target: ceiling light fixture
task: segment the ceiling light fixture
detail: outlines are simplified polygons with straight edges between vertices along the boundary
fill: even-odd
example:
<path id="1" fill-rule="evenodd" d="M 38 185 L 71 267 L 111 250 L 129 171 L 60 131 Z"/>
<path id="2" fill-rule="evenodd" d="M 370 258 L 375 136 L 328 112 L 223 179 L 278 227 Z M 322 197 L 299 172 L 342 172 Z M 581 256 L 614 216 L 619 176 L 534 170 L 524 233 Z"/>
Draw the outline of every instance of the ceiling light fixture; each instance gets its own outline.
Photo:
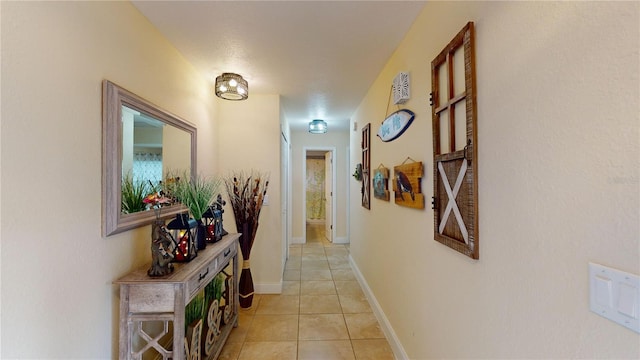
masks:
<path id="1" fill-rule="evenodd" d="M 244 100 L 248 98 L 248 83 L 241 75 L 233 73 L 224 73 L 216 78 L 215 87 L 215 92 L 217 96 L 223 99 L 236 101 L 239 100 Z"/>
<path id="2" fill-rule="evenodd" d="M 327 124 L 325 121 L 318 119 L 314 119 L 316 120 L 312 120 L 309 124 L 309 132 L 313 134 L 323 134 L 327 132 Z"/>

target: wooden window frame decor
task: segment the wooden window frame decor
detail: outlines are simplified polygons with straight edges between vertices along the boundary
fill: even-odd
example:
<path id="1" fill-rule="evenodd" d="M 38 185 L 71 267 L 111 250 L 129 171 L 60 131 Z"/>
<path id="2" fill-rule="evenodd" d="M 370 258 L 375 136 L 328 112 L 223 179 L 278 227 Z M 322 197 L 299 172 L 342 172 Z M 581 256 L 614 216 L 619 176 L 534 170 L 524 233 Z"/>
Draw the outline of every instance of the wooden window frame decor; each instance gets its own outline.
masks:
<path id="1" fill-rule="evenodd" d="M 478 214 L 477 107 L 474 38 L 474 22 L 468 22 L 464 27 L 431 63 L 432 92 L 431 96 L 434 166 L 434 196 L 433 200 L 434 218 L 434 232 L 435 240 L 453 249 L 474 259 L 479 259 Z M 465 112 L 465 138 L 463 143 L 458 138 L 458 147 L 456 147 L 456 104 Z M 464 70 L 464 89 L 454 89 L 456 71 L 454 56 L 459 56 L 458 49 L 463 53 L 464 63 L 458 63 Z M 446 82 L 446 94 L 440 94 L 440 71 L 442 71 Z M 447 120 L 447 124 L 441 126 L 441 121 Z"/>
<path id="2" fill-rule="evenodd" d="M 362 128 L 362 140 L 361 144 L 362 154 L 362 185 L 361 189 L 362 199 L 362 207 L 370 210 L 370 182 L 371 178 L 370 173 L 370 147 L 371 143 L 370 128 L 370 122 Z"/>

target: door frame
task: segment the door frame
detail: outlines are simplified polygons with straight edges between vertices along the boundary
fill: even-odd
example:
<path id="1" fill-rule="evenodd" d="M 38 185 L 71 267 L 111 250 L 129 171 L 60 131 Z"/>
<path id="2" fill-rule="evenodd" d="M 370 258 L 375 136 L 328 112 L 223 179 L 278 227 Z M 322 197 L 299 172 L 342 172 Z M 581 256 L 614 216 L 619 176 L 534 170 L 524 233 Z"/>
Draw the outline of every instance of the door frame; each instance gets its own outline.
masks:
<path id="1" fill-rule="evenodd" d="M 325 219 L 327 219 L 327 214 L 331 214 L 331 222 L 325 221 L 325 235 L 330 243 L 334 243 L 333 230 L 334 225 L 333 218 L 333 202 L 335 201 L 334 196 L 335 189 L 333 183 L 326 181 L 328 171 L 333 176 L 333 163 L 334 161 L 333 156 L 333 152 L 328 151 L 324 153 L 325 177 L 324 192 L 326 200 L 325 201 Z M 327 198 L 327 188 L 330 187 L 330 194 Z M 331 164 L 328 167 L 328 161 Z M 327 204 L 327 201 L 330 201 L 330 204 Z M 330 234 L 327 237 L 327 231 Z"/>
<path id="2" fill-rule="evenodd" d="M 306 243 L 306 168 L 307 151 L 320 151 L 331 152 L 334 160 L 331 165 L 332 169 L 332 180 L 331 178 L 333 193 L 331 221 L 333 223 L 331 237 L 335 242 L 336 236 L 336 200 L 335 202 L 336 187 L 336 147 L 309 146 L 303 147 L 302 158 L 303 159 L 302 170 L 303 187 L 302 192 L 302 235 L 303 243 Z"/>

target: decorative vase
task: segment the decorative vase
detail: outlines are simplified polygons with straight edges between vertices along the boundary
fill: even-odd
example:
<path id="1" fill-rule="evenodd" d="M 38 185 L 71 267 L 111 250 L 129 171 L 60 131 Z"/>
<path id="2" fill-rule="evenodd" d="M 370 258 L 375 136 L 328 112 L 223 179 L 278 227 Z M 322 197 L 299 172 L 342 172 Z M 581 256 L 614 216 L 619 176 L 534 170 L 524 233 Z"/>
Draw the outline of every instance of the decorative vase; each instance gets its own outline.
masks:
<path id="1" fill-rule="evenodd" d="M 250 269 L 250 254 L 255 234 L 253 233 L 251 224 L 245 222 L 242 226 L 242 232 L 239 239 L 241 251 L 243 259 L 243 263 L 240 275 L 238 288 L 239 296 L 239 303 L 241 307 L 247 309 L 251 307 L 254 293 L 254 286 L 252 276 Z"/>
<path id="2" fill-rule="evenodd" d="M 267 190 L 269 184 L 268 175 L 253 171 L 248 175 L 243 172 L 232 174 L 225 179 L 225 183 L 235 218 L 237 231 L 240 232 L 239 243 L 242 255 L 243 261 L 238 287 L 239 299 L 239 303 L 241 307 L 246 309 L 251 307 L 254 293 L 254 286 L 250 268 L 250 254 L 259 224 L 258 220 Z"/>
<path id="3" fill-rule="evenodd" d="M 157 219 L 152 225 L 151 247 L 152 259 L 152 263 L 150 268 L 147 272 L 149 276 L 155 277 L 169 275 L 173 270 L 173 266 L 171 262 L 174 258 L 174 252 L 175 244 L 172 237 L 167 229 L 163 220 Z"/>

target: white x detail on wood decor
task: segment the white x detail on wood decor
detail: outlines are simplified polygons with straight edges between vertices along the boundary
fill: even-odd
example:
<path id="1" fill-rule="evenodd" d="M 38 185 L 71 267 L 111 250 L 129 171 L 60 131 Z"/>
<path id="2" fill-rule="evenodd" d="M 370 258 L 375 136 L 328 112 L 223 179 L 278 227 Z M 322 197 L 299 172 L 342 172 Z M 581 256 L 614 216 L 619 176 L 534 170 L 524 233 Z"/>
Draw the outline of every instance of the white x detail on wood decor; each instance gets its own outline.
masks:
<path id="1" fill-rule="evenodd" d="M 468 244 L 468 232 L 462 217 L 456 201 L 456 198 L 459 191 L 467 170 L 467 161 L 463 159 L 462 165 L 458 174 L 453 190 L 451 188 L 446 174 L 441 162 L 438 162 L 438 169 L 443 182 L 444 187 L 449 199 L 447 206 L 443 214 L 439 227 L 439 233 L 442 234 L 445 228 L 449 216 L 452 210 L 453 210 L 456 219 L 463 236 L 465 243 Z"/>

